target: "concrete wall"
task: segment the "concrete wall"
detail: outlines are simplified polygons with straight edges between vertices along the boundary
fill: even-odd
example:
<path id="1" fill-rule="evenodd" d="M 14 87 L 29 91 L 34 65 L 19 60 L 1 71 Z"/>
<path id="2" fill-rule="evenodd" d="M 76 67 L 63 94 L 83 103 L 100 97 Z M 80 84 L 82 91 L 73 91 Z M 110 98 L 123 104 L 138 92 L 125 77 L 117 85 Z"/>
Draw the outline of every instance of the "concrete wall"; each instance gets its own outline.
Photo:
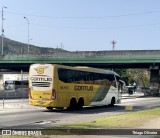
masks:
<path id="1" fill-rule="evenodd" d="M 62 58 L 84 58 L 93 57 L 91 58 L 96 57 L 160 57 L 160 50 L 115 50 L 113 51 L 78 51 L 70 52 L 68 51 L 64 52 L 58 52 L 42 54 L 36 54 L 38 55 L 34 54 L 35 55 L 31 54 L 9 54 L 4 56 L 3 58 L 10 59 L 23 57 L 24 58 L 30 58 L 28 57 L 37 58 L 45 57 Z"/>
<path id="2" fill-rule="evenodd" d="M 0 99 L 15 99 L 28 98 L 28 94 L 27 89 L 20 89 L 22 88 L 18 89 L 14 91 L 0 91 Z"/>

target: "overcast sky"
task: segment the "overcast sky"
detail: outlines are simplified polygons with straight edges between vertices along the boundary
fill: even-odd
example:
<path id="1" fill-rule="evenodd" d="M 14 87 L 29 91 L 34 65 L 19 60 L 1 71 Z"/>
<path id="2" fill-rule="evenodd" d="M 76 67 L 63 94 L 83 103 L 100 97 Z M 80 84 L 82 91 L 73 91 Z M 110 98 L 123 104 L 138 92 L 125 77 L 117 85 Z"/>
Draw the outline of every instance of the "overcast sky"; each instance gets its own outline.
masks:
<path id="1" fill-rule="evenodd" d="M 62 46 L 65 50 L 74 51 L 89 51 L 112 50 L 111 40 L 115 40 L 116 42 L 115 50 L 131 50 L 160 49 L 160 0 L 0 0 L 1 12 L 2 14 L 2 7 L 6 5 L 7 9 L 3 8 L 4 12 L 4 33 L 5 37 L 15 40 L 20 42 L 27 43 L 28 39 L 27 26 L 28 28 L 27 21 L 24 16 L 29 20 L 29 35 L 30 43 L 39 46 L 45 47 L 60 48 L 62 42 Z M 0 26 L 2 23 L 2 19 L 0 19 Z"/>

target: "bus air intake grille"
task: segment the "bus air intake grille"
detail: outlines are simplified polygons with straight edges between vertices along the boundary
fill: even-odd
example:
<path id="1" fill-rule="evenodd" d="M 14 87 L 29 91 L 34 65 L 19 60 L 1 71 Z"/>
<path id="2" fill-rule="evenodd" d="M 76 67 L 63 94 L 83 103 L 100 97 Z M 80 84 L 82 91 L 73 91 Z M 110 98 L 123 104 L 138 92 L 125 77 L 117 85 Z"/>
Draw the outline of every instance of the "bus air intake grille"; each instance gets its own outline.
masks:
<path id="1" fill-rule="evenodd" d="M 39 87 L 50 87 L 50 84 L 52 83 L 48 82 L 32 82 L 32 86 Z"/>

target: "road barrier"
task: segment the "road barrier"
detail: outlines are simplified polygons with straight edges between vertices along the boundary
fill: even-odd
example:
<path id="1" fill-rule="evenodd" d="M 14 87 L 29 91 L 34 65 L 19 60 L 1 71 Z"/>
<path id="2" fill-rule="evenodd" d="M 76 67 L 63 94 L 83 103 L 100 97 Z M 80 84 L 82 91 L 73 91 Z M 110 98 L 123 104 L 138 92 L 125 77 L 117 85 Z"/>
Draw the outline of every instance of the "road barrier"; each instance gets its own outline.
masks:
<path id="1" fill-rule="evenodd" d="M 4 98 L 3 100 L 3 110 L 4 108 Z"/>
<path id="2" fill-rule="evenodd" d="M 22 109 L 26 106 L 24 102 L 24 98 L 23 97 L 22 101 L 20 101 L 16 103 L 10 103 L 6 100 L 8 99 L 3 99 L 1 103 L 0 101 L 0 107 L 3 109 L 18 109 L 16 108 L 21 109 Z M 1 107 L 1 105 L 2 105 L 2 106 Z"/>
<path id="3" fill-rule="evenodd" d="M 125 110 L 128 111 L 132 111 L 133 110 L 133 106 L 129 105 L 127 105 L 126 107 L 125 105 Z"/>
<path id="4" fill-rule="evenodd" d="M 24 101 L 24 97 L 22 100 L 21 110 L 23 107 Z"/>

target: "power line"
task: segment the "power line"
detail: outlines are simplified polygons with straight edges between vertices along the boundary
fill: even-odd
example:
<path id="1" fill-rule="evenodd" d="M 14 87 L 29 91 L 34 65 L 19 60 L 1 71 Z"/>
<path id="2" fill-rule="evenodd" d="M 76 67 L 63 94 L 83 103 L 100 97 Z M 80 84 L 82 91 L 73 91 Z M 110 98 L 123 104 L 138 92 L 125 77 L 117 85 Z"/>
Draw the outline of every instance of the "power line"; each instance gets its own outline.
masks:
<path id="1" fill-rule="evenodd" d="M 72 29 L 87 30 L 101 30 L 116 29 L 122 29 L 137 28 L 141 28 L 145 27 L 152 26 L 160 25 L 160 23 L 156 23 L 148 24 L 138 25 L 124 26 L 118 26 L 104 27 L 77 27 L 65 26 L 61 26 L 47 25 L 42 24 L 30 23 L 30 25 L 35 26 L 47 27 L 52 28 L 67 29 Z M 27 24 L 18 24 L 16 25 L 6 26 L 6 28 L 10 28 L 22 26 Z"/>
<path id="2" fill-rule="evenodd" d="M 5 13 L 18 15 L 25 16 L 30 16 L 40 18 L 45 18 L 60 19 L 100 19 L 111 18 L 124 17 L 133 16 L 146 15 L 151 14 L 160 13 L 160 11 L 150 11 L 135 13 L 126 14 L 116 15 L 100 16 L 49 16 L 45 15 L 41 16 L 43 15 L 38 15 L 28 14 L 15 12 L 9 11 L 8 11 Z"/>
<path id="3" fill-rule="evenodd" d="M 10 28 L 22 26 L 26 25 L 26 23 L 22 23 L 24 24 L 18 24 L 6 26 L 6 28 Z"/>
<path id="4" fill-rule="evenodd" d="M 70 16 L 62 17 L 46 16 L 32 15 L 30 14 L 20 13 L 8 11 L 5 12 L 9 14 L 14 14 L 22 16 L 29 16 L 41 18 L 47 18 L 62 19 L 66 18 L 71 19 L 95 19 L 117 17 L 131 16 L 135 16 L 142 15 L 151 14 L 160 13 L 160 11 L 150 11 L 135 13 L 125 14 L 121 15 L 107 16 L 102 16 L 104 17 L 100 16 L 94 17 L 95 16 L 78 17 L 74 17 Z M 119 26 L 103 27 L 92 27 L 94 28 L 88 27 L 78 27 L 62 26 L 58 26 L 48 25 L 36 24 L 32 23 L 31 25 L 33 25 L 47 27 L 61 28 L 66 29 L 74 29 L 95 30 L 110 29 L 118 29 L 133 28 L 147 27 L 150 26 L 160 25 L 160 23 L 155 23 L 147 24 L 139 25 L 123 26 Z M 18 24 L 20 25 L 15 25 L 15 27 L 21 26 L 25 24 Z M 11 28 L 9 27 L 14 27 L 14 25 L 10 26 L 7 27 Z"/>

